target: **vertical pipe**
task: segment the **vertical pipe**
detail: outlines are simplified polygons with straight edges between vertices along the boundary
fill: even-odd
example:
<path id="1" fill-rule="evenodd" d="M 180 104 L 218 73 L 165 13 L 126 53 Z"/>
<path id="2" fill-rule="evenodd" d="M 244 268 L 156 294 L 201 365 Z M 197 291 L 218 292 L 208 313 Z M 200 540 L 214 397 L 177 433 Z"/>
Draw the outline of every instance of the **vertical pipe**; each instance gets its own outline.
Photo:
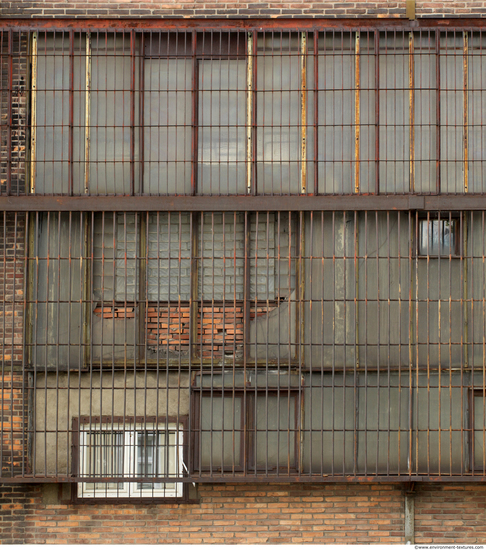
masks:
<path id="1" fill-rule="evenodd" d="M 34 32 L 32 36 L 31 79 L 31 128 L 30 151 L 30 192 L 31 194 L 35 193 L 35 183 L 36 161 L 36 101 L 37 79 L 37 58 L 38 54 L 37 47 L 38 42 L 37 41 L 38 37 L 37 32 Z"/>
<path id="2" fill-rule="evenodd" d="M 85 57 L 85 129 L 84 144 L 85 150 L 84 173 L 84 193 L 89 194 L 90 164 L 90 137 L 91 115 L 91 32 L 86 32 Z"/>
<path id="3" fill-rule="evenodd" d="M 357 30 L 355 38 L 355 113 L 355 190 L 354 188 L 355 193 L 360 193 L 360 32 Z"/>
<path id="4" fill-rule="evenodd" d="M 307 132 L 306 121 L 307 91 L 307 77 L 306 73 L 307 67 L 307 32 L 301 32 L 301 42 L 300 61 L 301 67 L 300 104 L 300 114 L 301 142 L 300 147 L 301 171 L 300 175 L 301 179 L 300 186 L 300 193 L 305 194 L 307 190 L 307 161 L 306 132 Z"/>

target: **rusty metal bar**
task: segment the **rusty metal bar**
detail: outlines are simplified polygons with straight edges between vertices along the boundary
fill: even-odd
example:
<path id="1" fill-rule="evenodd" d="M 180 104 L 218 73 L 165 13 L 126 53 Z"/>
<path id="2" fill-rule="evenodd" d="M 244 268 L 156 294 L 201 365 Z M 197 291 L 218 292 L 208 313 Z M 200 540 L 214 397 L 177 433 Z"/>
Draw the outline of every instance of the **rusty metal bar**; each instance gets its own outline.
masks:
<path id="1" fill-rule="evenodd" d="M 469 133 L 468 110 L 468 65 L 469 33 L 466 31 L 463 32 L 463 126 L 464 130 L 463 138 L 464 142 L 463 146 L 464 164 L 464 192 L 468 194 L 469 188 L 469 148 L 468 137 Z"/>
<path id="2" fill-rule="evenodd" d="M 30 184 L 29 186 L 31 195 L 35 192 L 35 182 L 36 160 L 36 135 L 37 131 L 36 122 L 36 100 L 37 78 L 37 58 L 38 54 L 37 47 L 37 34 L 35 31 L 32 35 L 31 71 L 31 91 L 30 98 L 31 102 L 30 119 Z"/>
<path id="3" fill-rule="evenodd" d="M 354 139 L 355 161 L 355 172 L 354 193 L 360 193 L 360 34 L 358 30 L 355 35 L 355 72 L 354 95 L 354 109 L 355 113 L 354 128 Z"/>

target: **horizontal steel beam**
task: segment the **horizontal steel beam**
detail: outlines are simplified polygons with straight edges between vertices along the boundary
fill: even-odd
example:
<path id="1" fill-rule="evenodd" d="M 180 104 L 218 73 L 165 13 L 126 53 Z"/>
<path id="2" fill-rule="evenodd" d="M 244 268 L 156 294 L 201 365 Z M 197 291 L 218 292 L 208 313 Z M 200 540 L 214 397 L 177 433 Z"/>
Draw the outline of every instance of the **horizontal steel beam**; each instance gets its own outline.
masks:
<path id="1" fill-rule="evenodd" d="M 306 30 L 343 29 L 372 29 L 379 28 L 406 29 L 437 28 L 441 29 L 468 28 L 474 29 L 486 27 L 486 20 L 477 18 L 456 18 L 452 19 L 438 18 L 419 19 L 412 21 L 404 18 L 356 19 L 303 19 L 299 18 L 261 19 L 254 18 L 244 19 L 184 19 L 180 18 L 166 19 L 76 19 L 69 18 L 43 19 L 18 17 L 14 19 L 3 19 L 0 23 L 0 28 L 23 30 L 76 29 L 97 29 L 112 30 L 135 29 L 173 30 L 196 29 L 209 30 L 213 29 L 254 30 L 277 29 Z"/>
<path id="2" fill-rule="evenodd" d="M 479 211 L 486 210 L 486 195 L 440 195 L 435 196 L 413 195 L 381 195 L 263 196 L 88 196 L 0 196 L 0 211 L 10 212 L 47 211 L 196 211 L 204 212 L 219 211 L 358 211 Z"/>

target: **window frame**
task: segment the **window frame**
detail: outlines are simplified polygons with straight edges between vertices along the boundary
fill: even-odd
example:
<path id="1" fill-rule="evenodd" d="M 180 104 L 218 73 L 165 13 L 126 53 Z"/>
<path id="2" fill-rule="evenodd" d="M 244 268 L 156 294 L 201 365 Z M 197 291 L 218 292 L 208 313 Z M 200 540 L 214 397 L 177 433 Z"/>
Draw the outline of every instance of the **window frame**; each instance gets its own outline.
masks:
<path id="1" fill-rule="evenodd" d="M 192 469 L 193 473 L 205 476 L 218 472 L 223 475 L 232 472 L 236 474 L 260 474 L 264 472 L 270 475 L 289 474 L 297 474 L 300 470 L 300 434 L 302 417 L 301 413 L 303 396 L 301 388 L 295 386 L 287 387 L 260 387 L 256 386 L 198 387 L 193 383 L 191 390 L 191 405 L 194 430 Z M 258 400 L 270 396 L 281 396 L 283 393 L 289 402 L 294 401 L 294 426 L 289 433 L 289 439 L 293 438 L 294 460 L 286 466 L 273 465 L 269 466 L 267 452 L 265 466 L 258 466 L 255 461 L 256 453 L 256 440 L 259 433 L 267 433 L 268 429 L 257 432 L 257 420 L 255 412 Z M 202 420 L 201 416 L 203 396 L 208 396 L 212 399 L 219 395 L 222 401 L 227 397 L 233 400 L 235 395 L 241 400 L 242 410 L 239 428 L 236 427 L 232 430 L 216 430 L 210 429 L 209 436 L 235 432 L 239 429 L 240 450 L 238 458 L 235 452 L 234 460 L 222 466 L 212 466 L 211 449 L 208 454 L 209 466 L 202 466 L 202 427 Z M 278 428 L 277 432 L 285 431 L 285 428 Z"/>
<path id="2" fill-rule="evenodd" d="M 77 481 L 73 486 L 72 496 L 75 502 L 84 503 L 105 503 L 140 502 L 183 503 L 189 501 L 189 491 L 188 484 L 183 481 L 189 472 L 188 455 L 188 416 L 177 417 L 107 416 L 81 416 L 72 418 L 72 471 Z M 133 467 L 137 468 L 138 451 L 128 464 L 125 456 L 130 452 L 127 443 L 132 435 L 153 430 L 157 433 L 174 433 L 177 440 L 174 451 L 180 472 L 181 481 L 169 482 L 175 484 L 175 493 L 168 496 L 165 487 L 158 489 L 153 489 L 158 483 L 152 481 L 152 489 L 142 489 L 136 487 L 140 482 L 130 480 L 138 476 L 131 471 Z M 120 480 L 112 482 L 126 486 L 122 491 L 118 489 L 108 490 L 99 489 L 100 494 L 96 495 L 97 490 L 85 490 L 85 484 L 97 482 L 83 481 L 82 465 L 83 457 L 83 444 L 84 434 L 98 434 L 104 432 L 111 433 L 123 432 L 123 454 L 124 470 L 122 476 L 113 478 Z M 105 430 L 98 427 L 107 426 Z M 164 481 L 159 484 L 165 486 Z M 132 447 L 137 448 L 136 443 Z M 145 490 L 149 494 L 143 494 Z"/>

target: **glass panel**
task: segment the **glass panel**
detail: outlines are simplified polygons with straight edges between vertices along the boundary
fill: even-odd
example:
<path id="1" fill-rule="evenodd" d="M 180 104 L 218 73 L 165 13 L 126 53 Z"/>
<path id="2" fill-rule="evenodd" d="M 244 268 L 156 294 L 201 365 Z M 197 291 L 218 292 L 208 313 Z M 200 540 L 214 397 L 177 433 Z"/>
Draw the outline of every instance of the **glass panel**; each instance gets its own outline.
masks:
<path id="1" fill-rule="evenodd" d="M 246 60 L 230 60 L 214 59 L 199 61 L 199 101 L 198 110 L 199 116 L 198 153 L 198 191 L 203 194 L 226 194 L 246 192 L 246 171 L 245 167 L 246 151 Z"/>
<path id="2" fill-rule="evenodd" d="M 456 235 L 458 223 L 457 220 L 434 220 L 419 220 L 419 255 L 456 255 Z"/>
<path id="3" fill-rule="evenodd" d="M 474 470 L 484 472 L 486 468 L 486 402 L 485 395 L 475 393 L 473 398 L 474 402 L 474 453 L 473 457 L 474 463 Z"/>
<path id="4" fill-rule="evenodd" d="M 191 194 L 191 159 L 192 81 L 191 60 L 183 59 L 170 59 L 150 58 L 145 60 L 144 69 L 145 73 L 144 90 L 144 193 L 153 194 Z"/>
<path id="5" fill-rule="evenodd" d="M 70 70 L 71 66 L 69 33 L 48 34 L 39 33 L 38 44 L 36 106 L 36 141 L 35 194 L 67 194 L 69 190 L 69 143 L 70 111 Z M 84 187 L 85 90 L 85 38 L 75 34 L 74 41 L 74 55 L 72 59 L 73 81 L 72 101 L 73 117 L 73 194 L 80 194 Z"/>
<path id="6" fill-rule="evenodd" d="M 124 446 L 124 431 L 103 431 L 99 432 L 83 433 L 85 446 L 82 450 L 85 460 L 81 462 L 82 466 L 82 470 L 81 475 L 92 477 L 100 477 L 123 476 L 124 470 L 123 464 Z M 85 491 L 100 491 L 99 496 L 103 496 L 104 490 L 112 490 L 121 489 L 124 484 L 115 482 L 109 483 L 104 482 L 102 483 L 84 483 Z"/>
<path id="7" fill-rule="evenodd" d="M 84 239 L 83 228 L 83 219 L 79 213 L 45 213 L 33 218 L 34 229 L 36 236 L 36 244 L 30 256 L 34 256 L 29 266 L 33 279 L 31 308 L 33 321 L 32 336 L 33 343 L 32 360 L 34 365 L 45 367 L 65 366 L 78 367 L 83 364 L 82 332 L 83 322 L 83 306 L 81 302 L 85 280 L 85 272 L 83 260 Z"/>
<path id="8" fill-rule="evenodd" d="M 258 36 L 256 103 L 257 129 L 256 133 L 257 145 L 257 189 L 259 194 L 271 194 L 300 193 L 300 65 L 298 33 L 273 33 L 269 32 Z"/>
<path id="9" fill-rule="evenodd" d="M 138 115 L 139 109 L 138 79 L 135 78 L 136 91 L 132 91 L 132 61 L 130 35 L 126 34 L 117 35 L 100 33 L 92 33 L 91 38 L 91 59 L 90 130 L 89 186 L 90 194 L 130 194 L 131 162 L 131 115 L 132 101 L 135 106 L 134 112 L 134 126 L 139 127 Z M 138 130 L 133 135 L 133 150 L 135 165 L 134 191 L 138 193 Z M 139 75 L 138 56 L 136 56 L 134 69 L 135 75 Z"/>

